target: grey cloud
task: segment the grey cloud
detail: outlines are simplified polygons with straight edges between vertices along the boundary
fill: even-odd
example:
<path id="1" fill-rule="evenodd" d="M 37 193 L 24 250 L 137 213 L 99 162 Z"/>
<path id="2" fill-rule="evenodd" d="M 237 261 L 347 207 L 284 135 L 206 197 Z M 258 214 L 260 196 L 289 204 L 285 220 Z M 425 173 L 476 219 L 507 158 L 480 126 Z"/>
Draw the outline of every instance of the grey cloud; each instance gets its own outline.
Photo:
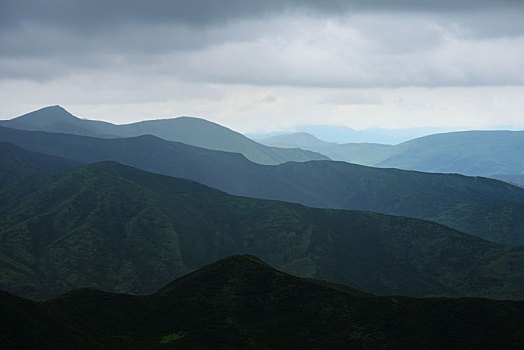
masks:
<path id="1" fill-rule="evenodd" d="M 442 23 L 446 23 L 450 27 L 455 26 L 455 33 L 458 37 L 476 39 L 519 36 L 524 34 L 524 7 L 518 9 L 504 10 L 500 9 L 491 11 L 481 11 L 470 13 L 466 16 L 458 14 L 451 14 L 436 16 Z"/>
<path id="2" fill-rule="evenodd" d="M 95 52 L 103 54 L 108 53 L 131 54 L 140 53 L 150 55 L 176 50 L 190 51 L 226 41 L 240 40 L 250 35 L 249 31 L 238 33 L 232 33 L 220 28 L 213 30 L 205 29 L 193 29 L 183 25 L 155 24 L 146 25 L 140 24 L 118 26 L 105 33 L 98 33 L 94 35 L 63 30 L 54 27 L 37 25 L 32 23 L 24 26 L 18 30 L 5 31 L 0 38 L 0 54 L 5 57 L 20 57 L 44 55 L 76 54 L 84 52 L 91 53 Z"/>
<path id="3" fill-rule="evenodd" d="M 95 30 L 106 27 L 111 27 L 122 22 L 181 22 L 185 24 L 202 25 L 246 17 L 250 18 L 282 11 L 299 9 L 325 13 L 335 13 L 357 11 L 420 11 L 437 12 L 474 11 L 498 8 L 524 8 L 524 3 L 520 0 L 402 0 L 393 1 L 389 0 L 230 0 L 115 0 L 31 0 L 27 1 L 13 0 L 1 0 L 0 5 L 0 25 L 5 27 L 24 23 L 28 21 L 80 30 Z"/>
<path id="4" fill-rule="evenodd" d="M 403 0 L 398 1 L 384 0 L 267 0 L 263 1 L 237 0 L 185 0 L 118 1 L 85 0 L 0 0 L 0 55 L 7 57 L 22 57 L 44 55 L 54 55 L 87 52 L 130 54 L 155 54 L 178 50 L 196 50 L 211 45 L 240 40 L 250 40 L 257 37 L 256 28 L 250 28 L 249 22 L 258 18 L 268 19 L 269 15 L 288 16 L 298 15 L 317 16 L 338 16 L 346 14 L 371 13 L 396 15 L 402 10 L 410 16 L 424 19 L 428 16 L 439 17 L 441 22 L 457 28 L 457 35 L 468 37 L 494 37 L 504 35 L 520 35 L 524 33 L 524 0 L 445 0 L 437 1 Z M 389 47 L 397 43 L 397 50 L 404 50 L 414 38 L 430 34 L 425 27 L 419 31 L 406 32 L 405 40 L 398 36 L 391 36 Z M 249 24 L 229 30 L 229 25 L 243 21 Z M 426 43 L 432 46 L 434 38 L 428 37 Z M 403 24 L 401 19 L 394 25 L 401 28 Z M 380 22 L 376 20 L 375 25 L 382 26 Z"/>
<path id="5" fill-rule="evenodd" d="M 394 1 L 335 0 L 315 1 L 274 0 L 260 1 L 232 0 L 154 1 L 102 1 L 56 0 L 22 1 L 0 0 L 0 79 L 24 79 L 41 81 L 69 75 L 108 71 L 117 74 L 143 76 L 166 76 L 187 81 L 236 84 L 340 87 L 482 85 L 524 84 L 523 77 L 515 72 L 524 70 L 524 50 L 519 48 L 524 29 L 521 18 L 524 13 L 524 1 L 499 0 L 427 1 L 414 0 Z M 354 33 L 323 33 L 321 38 L 309 26 L 324 22 L 335 22 L 335 31 L 354 29 Z M 495 41 L 506 36 L 513 38 L 506 44 Z"/>
<path id="6" fill-rule="evenodd" d="M 197 0 L 185 1 L 173 0 L 175 1 L 153 0 L 146 1 L 128 0 L 115 1 L 95 0 L 86 1 L 80 0 L 37 0 L 29 1 L 3 0 L 1 4 L 0 19 L 2 26 L 20 25 L 26 22 L 33 22 L 78 30 L 91 30 L 95 31 L 128 22 L 162 23 L 174 23 L 181 22 L 185 24 L 200 25 L 219 22 L 245 16 L 250 16 L 274 10 L 280 10 L 285 6 L 278 1 L 249 1 L 239 0 L 217 1 Z"/>
<path id="7" fill-rule="evenodd" d="M 328 104 L 343 105 L 377 105 L 382 104 L 382 100 L 376 93 L 372 92 L 364 93 L 366 92 L 334 92 L 336 93 L 328 94 L 323 100 L 323 102 Z"/>

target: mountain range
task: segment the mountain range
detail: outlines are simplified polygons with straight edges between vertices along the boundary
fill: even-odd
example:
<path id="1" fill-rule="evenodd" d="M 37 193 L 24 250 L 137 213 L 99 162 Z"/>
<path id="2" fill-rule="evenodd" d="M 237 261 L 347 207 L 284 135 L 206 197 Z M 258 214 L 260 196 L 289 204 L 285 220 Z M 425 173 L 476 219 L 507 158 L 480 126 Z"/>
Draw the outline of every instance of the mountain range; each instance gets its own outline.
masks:
<path id="1" fill-rule="evenodd" d="M 389 128 L 369 128 L 360 130 L 356 130 L 346 126 L 338 125 L 314 124 L 299 124 L 292 126 L 293 132 L 287 131 L 280 131 L 248 133 L 245 135 L 257 141 L 263 140 L 274 136 L 298 134 L 304 133 L 313 135 L 317 138 L 333 143 L 337 143 L 341 144 L 348 143 L 375 143 L 392 145 L 411 140 L 420 137 L 437 133 L 448 132 L 455 130 L 448 128 L 426 127 L 400 128 L 393 129 Z"/>
<path id="2" fill-rule="evenodd" d="M 80 289 L 45 302 L 37 303 L 0 291 L 0 335 L 3 349 L 37 348 L 42 349 L 172 349 L 348 349 L 520 349 L 524 347 L 524 302 L 496 301 L 484 299 L 415 299 L 397 296 L 378 297 L 347 287 L 288 275 L 272 268 L 254 256 L 242 255 L 223 259 L 176 280 L 154 294 L 139 297 L 125 294 L 112 294 L 90 289 Z"/>
<path id="3" fill-rule="evenodd" d="M 270 147 L 260 144 L 234 131 L 212 122 L 203 119 L 187 117 L 144 121 L 122 125 L 116 125 L 111 123 L 77 118 L 59 106 L 49 106 L 10 120 L 0 121 L 0 125 L 21 130 L 42 131 L 108 138 L 137 136 L 144 135 L 153 135 L 171 141 L 176 141 L 199 147 L 242 154 L 252 161 L 262 164 L 278 164 L 289 161 L 326 160 L 330 158 L 320 154 L 295 148 L 291 149 Z"/>
<path id="4" fill-rule="evenodd" d="M 511 244 L 524 244 L 524 189 L 496 180 L 452 174 L 438 174 L 392 169 L 381 169 L 334 161 L 290 162 L 274 166 L 255 164 L 239 154 L 210 150 L 164 140 L 150 135 L 131 138 L 106 139 L 74 135 L 18 130 L 0 127 L 0 141 L 8 142 L 29 150 L 86 163 L 112 160 L 144 170 L 171 176 L 188 178 L 231 194 L 258 198 L 288 201 L 315 207 L 364 210 L 431 220 L 492 241 Z"/>
<path id="5" fill-rule="evenodd" d="M 344 161 L 362 165 L 373 165 L 385 159 L 389 154 L 394 146 L 388 144 L 372 143 L 367 142 L 357 143 L 343 143 L 327 142 L 319 139 L 311 134 L 303 132 L 277 135 L 258 140 L 261 143 L 269 146 L 285 148 L 293 148 L 297 147 L 308 150 L 314 150 L 329 157 L 333 160 Z"/>
<path id="6" fill-rule="evenodd" d="M 182 349 L 284 349 L 294 348 L 329 349 L 520 349 L 524 347 L 524 301 L 524 275 L 524 188 L 514 185 L 521 182 L 519 132 L 472 132 L 432 135 L 393 146 L 374 144 L 328 144 L 305 134 L 294 135 L 284 147 L 297 145 L 324 149 L 319 153 L 262 146 L 226 128 L 197 118 L 178 118 L 121 125 L 78 119 L 55 105 L 0 124 L 0 291 L 0 336 L 2 349 L 36 348 L 117 349 L 169 348 Z M 381 168 L 328 160 L 349 153 L 373 160 Z M 485 171 L 502 180 L 431 172 L 456 169 L 469 174 Z M 427 172 L 386 168 L 390 165 L 409 169 L 424 168 Z"/>
<path id="7" fill-rule="evenodd" d="M 37 299 L 45 299 L 73 289 L 88 286 L 108 291 L 141 294 L 154 292 L 173 279 L 222 257 L 246 253 L 258 256 L 280 269 L 294 274 L 337 282 L 380 295 L 398 294 L 418 297 L 433 296 L 473 296 L 503 299 L 524 299 L 524 247 L 497 244 L 474 237 L 435 223 L 411 218 L 384 215 L 368 212 L 310 208 L 290 203 L 232 196 L 189 180 L 149 173 L 113 162 L 105 162 L 81 166 L 53 157 L 40 156 L 7 144 L 0 144 L 2 186 L 0 190 L 0 281 L 2 289 Z"/>
<path id="8" fill-rule="evenodd" d="M 369 166 L 444 173 L 459 173 L 465 175 L 501 178 L 505 176 L 516 176 L 524 174 L 524 131 L 508 131 L 502 130 L 447 132 L 420 137 L 394 145 L 374 143 L 341 143 L 325 142 L 305 132 L 279 135 L 263 139 L 258 143 L 236 132 L 217 124 L 203 119 L 187 117 L 145 121 L 122 125 L 117 125 L 106 122 L 77 118 L 59 106 L 49 106 L 10 120 L 0 121 L 0 125 L 17 129 L 72 134 L 105 138 L 129 137 L 145 135 L 153 135 L 169 141 L 176 141 L 199 147 L 243 154 L 247 159 L 260 164 L 275 165 L 290 161 L 326 160 L 331 159 Z"/>
<path id="9" fill-rule="evenodd" d="M 309 134 L 303 133 L 280 135 L 264 139 L 259 142 L 269 145 L 281 147 L 298 147 L 322 153 L 334 160 L 341 160 L 363 165 L 390 168 L 396 168 L 428 172 L 455 173 L 475 176 L 520 175 L 524 174 L 524 131 L 491 130 L 493 131 L 466 131 L 434 134 L 418 138 L 395 145 L 388 145 L 372 143 L 353 143 L 339 144 L 322 141 Z"/>

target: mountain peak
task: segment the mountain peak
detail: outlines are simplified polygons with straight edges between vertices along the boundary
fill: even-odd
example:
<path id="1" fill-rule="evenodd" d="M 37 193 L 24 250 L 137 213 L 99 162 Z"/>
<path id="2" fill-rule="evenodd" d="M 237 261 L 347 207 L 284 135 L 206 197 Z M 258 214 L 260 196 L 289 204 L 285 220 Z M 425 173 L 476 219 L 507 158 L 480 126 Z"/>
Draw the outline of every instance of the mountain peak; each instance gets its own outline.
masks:
<path id="1" fill-rule="evenodd" d="M 62 106 L 58 105 L 54 105 L 50 106 L 47 106 L 40 109 L 38 110 L 59 110 L 66 111 Z"/>
<path id="2" fill-rule="evenodd" d="M 34 125 L 42 124 L 45 123 L 45 124 L 57 122 L 66 121 L 78 120 L 78 118 L 74 116 L 65 109 L 58 105 L 51 106 L 45 107 L 18 117 L 11 120 L 11 122 L 30 122 Z"/>
<path id="3" fill-rule="evenodd" d="M 51 115 L 58 117 L 72 117 L 76 119 L 79 119 L 70 114 L 66 109 L 59 105 L 54 105 L 52 106 L 48 106 L 26 114 L 24 115 L 33 115 L 41 117 L 48 117 Z"/>
<path id="4" fill-rule="evenodd" d="M 199 291 L 206 293 L 214 289 L 224 289 L 234 290 L 239 294 L 249 295 L 255 290 L 261 293 L 271 293 L 272 288 L 284 288 L 291 281 L 304 286 L 308 289 L 315 288 L 341 292 L 355 296 L 371 296 L 372 294 L 358 290 L 348 286 L 332 283 L 293 276 L 274 268 L 259 258 L 255 256 L 247 254 L 241 254 L 224 258 L 201 268 L 178 279 L 170 283 L 161 289 L 160 293 L 169 294 L 171 290 L 178 289 Z"/>
<path id="5" fill-rule="evenodd" d="M 270 274 L 271 275 L 280 273 L 262 260 L 255 256 L 247 254 L 236 255 L 221 259 L 209 265 L 205 266 L 166 285 L 162 290 L 166 291 L 182 284 L 189 284 L 204 285 L 211 280 L 214 283 L 226 283 L 233 275 L 240 276 L 258 276 Z"/>

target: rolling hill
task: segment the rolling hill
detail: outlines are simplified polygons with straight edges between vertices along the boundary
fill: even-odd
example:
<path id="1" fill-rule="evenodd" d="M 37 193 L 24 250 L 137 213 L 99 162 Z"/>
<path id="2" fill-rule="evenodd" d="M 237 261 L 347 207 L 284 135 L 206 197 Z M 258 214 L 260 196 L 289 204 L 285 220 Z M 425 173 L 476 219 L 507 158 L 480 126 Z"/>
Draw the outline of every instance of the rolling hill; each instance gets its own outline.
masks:
<path id="1" fill-rule="evenodd" d="M 71 135 L 24 131 L 0 127 L 0 141 L 9 142 L 30 150 L 87 163 L 111 160 L 152 172 L 191 179 L 235 195 L 288 201 L 315 207 L 366 210 L 388 214 L 414 217 L 439 222 L 462 231 L 490 240 L 510 244 L 524 244 L 524 213 L 521 209 L 524 202 L 524 189 L 491 179 L 450 174 L 437 174 L 391 169 L 372 168 L 343 162 L 317 161 L 298 163 L 291 162 L 275 166 L 260 165 L 249 161 L 242 155 L 199 148 L 150 136 L 120 139 L 104 139 Z M 494 215 L 497 211 L 504 215 Z"/>
<path id="2" fill-rule="evenodd" d="M 17 165 L 13 160 L 13 152 L 0 148 L 2 157 L 11 158 L 11 165 L 2 167 L 1 173 L 20 180 L 0 188 L 0 199 L 8 192 L 10 201 L 0 201 L 0 281 L 2 289 L 39 299 L 51 297 L 66 291 L 86 286 L 114 292 L 151 293 L 177 277 L 222 257 L 244 253 L 257 255 L 280 269 L 301 276 L 319 278 L 351 286 L 377 294 L 399 294 L 413 296 L 477 296 L 506 299 L 524 299 L 524 247 L 494 244 L 435 223 L 409 218 L 356 211 L 317 209 L 289 203 L 231 196 L 192 181 L 149 173 L 113 162 L 106 162 L 54 171 L 44 169 L 41 176 L 32 171 L 28 176 L 25 169 L 37 166 L 29 156 L 20 157 Z"/>
<path id="3" fill-rule="evenodd" d="M 265 144 L 283 147 L 299 147 L 325 154 L 335 160 L 341 160 L 363 165 L 442 173 L 456 173 L 473 176 L 511 175 L 516 176 L 524 174 L 524 131 L 490 130 L 492 131 L 466 131 L 435 134 L 418 138 L 395 145 L 386 145 L 367 143 L 354 143 L 342 144 L 330 143 L 315 139 L 312 135 L 296 134 L 281 135 L 260 141 Z"/>
<path id="4" fill-rule="evenodd" d="M 234 131 L 212 122 L 203 119 L 186 117 L 145 121 L 122 125 L 117 125 L 105 122 L 77 118 L 59 106 L 50 106 L 7 121 L 1 121 L 0 125 L 12 128 L 25 130 L 54 132 L 106 138 L 139 136 L 144 135 L 153 135 L 171 141 L 176 141 L 195 146 L 217 150 L 240 153 L 256 163 L 265 164 L 278 164 L 290 161 L 325 160 L 330 159 L 320 154 L 295 148 L 293 149 L 269 147 L 258 143 Z"/>
<path id="5" fill-rule="evenodd" d="M 489 176 L 495 174 L 524 174 L 524 131 L 501 131 L 470 131 L 436 134 L 416 139 L 397 145 L 391 153 L 388 158 L 374 165 L 382 167 L 394 167 L 424 171 L 455 173 L 459 173 L 467 175 L 476 175 Z"/>
<path id="6" fill-rule="evenodd" d="M 372 143 L 340 143 L 328 142 L 321 140 L 310 134 L 302 132 L 300 133 L 284 134 L 270 137 L 259 140 L 260 143 L 270 146 L 286 148 L 294 148 L 298 147 L 302 149 L 314 151 L 325 155 L 333 160 L 344 161 L 362 165 L 373 165 L 387 158 L 387 157 L 394 146 L 386 144 Z"/>
<path id="7" fill-rule="evenodd" d="M 43 303 L 36 303 L 0 291 L 0 335 L 4 349 L 36 348 L 43 349 L 71 348 L 80 349 L 213 349 L 218 348 L 237 349 L 341 349 L 521 349 L 524 345 L 524 302 L 495 301 L 486 299 L 415 299 L 403 297 L 376 297 L 345 287 L 318 281 L 294 277 L 273 269 L 255 257 L 245 255 L 226 258 L 176 280 L 154 294 L 139 297 L 123 294 L 111 294 L 89 289 L 77 290 Z"/>

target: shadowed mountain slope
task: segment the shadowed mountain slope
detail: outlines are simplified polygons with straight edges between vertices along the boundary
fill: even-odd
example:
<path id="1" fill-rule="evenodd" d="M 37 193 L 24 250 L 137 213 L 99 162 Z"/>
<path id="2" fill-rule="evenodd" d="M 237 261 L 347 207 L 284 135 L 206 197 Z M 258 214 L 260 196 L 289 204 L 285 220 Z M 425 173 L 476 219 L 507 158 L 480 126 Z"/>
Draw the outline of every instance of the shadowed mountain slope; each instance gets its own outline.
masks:
<path id="1" fill-rule="evenodd" d="M 250 162 L 242 155 L 199 148 L 150 136 L 121 139 L 102 139 L 72 135 L 25 131 L 0 127 L 0 141 L 9 142 L 31 150 L 88 163 L 106 160 L 113 160 L 145 170 L 172 176 L 188 178 L 233 194 L 268 199 L 282 200 L 316 207 L 367 210 L 389 214 L 415 217 L 436 221 L 489 240 L 512 244 L 524 244 L 524 233 L 523 229 L 524 213 L 521 209 L 524 198 L 524 190 L 504 182 L 483 178 L 449 174 L 437 174 L 391 169 L 380 169 L 333 161 L 290 162 L 276 166 L 265 166 Z M 505 215 L 491 215 L 495 211 L 502 211 Z"/>
<path id="2" fill-rule="evenodd" d="M 42 153 L 28 151 L 10 143 L 0 142 L 0 149 L 1 159 L 0 167 L 7 169 L 10 169 L 16 166 L 21 166 L 17 175 L 17 176 L 21 174 L 26 175 L 33 172 L 40 172 L 43 170 L 57 170 L 69 168 L 80 165 L 80 162 L 59 157 L 47 155 Z"/>
<path id="3" fill-rule="evenodd" d="M 0 125 L 16 129 L 62 133 L 108 138 L 121 137 L 129 137 L 145 135 L 153 135 L 170 141 L 174 141 L 205 148 L 224 151 L 240 153 L 244 155 L 249 159 L 260 164 L 277 164 L 290 161 L 325 160 L 330 159 L 323 155 L 309 151 L 305 151 L 297 148 L 292 149 L 269 147 L 258 143 L 234 131 L 212 122 L 203 119 L 186 117 L 145 121 L 122 125 L 117 125 L 105 122 L 77 118 L 59 106 L 50 106 L 7 121 L 1 121 Z"/>
<path id="4" fill-rule="evenodd" d="M 4 349 L 32 348 L 49 349 L 63 348 L 90 349 L 96 347 L 102 349 L 193 349 L 197 348 L 216 349 L 337 349 L 341 348 L 362 349 L 521 349 L 524 345 L 524 302 L 495 301 L 486 299 L 414 299 L 403 297 L 375 297 L 347 288 L 319 281 L 297 278 L 275 270 L 253 256 L 242 255 L 226 258 L 176 280 L 155 294 L 139 297 L 122 294 L 111 294 L 89 289 L 77 290 L 43 303 L 37 303 L 0 292 L 0 333 Z"/>
<path id="5" fill-rule="evenodd" d="M 516 185 L 520 186 L 524 186 L 524 174 L 520 175 L 496 175 L 496 174 L 489 177 L 515 184 Z"/>
<path id="6" fill-rule="evenodd" d="M 520 299 L 524 297 L 524 247 L 499 245 L 476 238 L 435 223 L 409 218 L 354 211 L 316 209 L 288 203 L 231 196 L 191 181 L 149 173 L 112 162 L 104 162 L 60 171 L 50 174 L 46 171 L 37 181 L 33 174 L 27 178 L 34 190 L 27 192 L 21 165 L 3 168 L 0 172 L 19 175 L 19 182 L 0 189 L 0 199 L 6 191 L 12 200 L 0 202 L 0 282 L 3 288 L 21 295 L 43 298 L 86 285 L 113 292 L 151 293 L 170 280 L 222 257 L 242 253 L 254 254 L 283 270 L 303 276 L 319 278 L 352 286 L 378 294 L 401 294 L 413 296 L 481 296 L 497 298 Z"/>

